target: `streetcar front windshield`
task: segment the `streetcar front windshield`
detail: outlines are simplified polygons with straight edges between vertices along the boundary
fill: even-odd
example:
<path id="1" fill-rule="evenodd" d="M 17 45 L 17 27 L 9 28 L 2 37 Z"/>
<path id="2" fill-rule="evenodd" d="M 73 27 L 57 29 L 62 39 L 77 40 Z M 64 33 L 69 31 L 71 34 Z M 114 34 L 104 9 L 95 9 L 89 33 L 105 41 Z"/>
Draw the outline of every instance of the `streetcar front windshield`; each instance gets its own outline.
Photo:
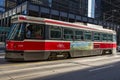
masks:
<path id="1" fill-rule="evenodd" d="M 13 23 L 11 27 L 10 33 L 8 35 L 7 40 L 23 40 L 24 38 L 24 24 L 20 23 Z"/>
<path id="2" fill-rule="evenodd" d="M 39 24 L 27 23 L 16 23 L 12 24 L 12 25 L 9 35 L 8 34 L 7 40 L 18 40 L 31 39 L 44 39 L 44 25 L 43 24 Z"/>

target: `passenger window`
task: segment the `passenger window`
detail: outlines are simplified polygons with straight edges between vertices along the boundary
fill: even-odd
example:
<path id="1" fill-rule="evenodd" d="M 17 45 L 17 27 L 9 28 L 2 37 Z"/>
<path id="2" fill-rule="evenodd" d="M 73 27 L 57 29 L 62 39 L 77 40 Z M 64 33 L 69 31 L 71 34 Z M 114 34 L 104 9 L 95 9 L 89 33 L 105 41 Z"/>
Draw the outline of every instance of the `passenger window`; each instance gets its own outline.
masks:
<path id="1" fill-rule="evenodd" d="M 75 31 L 75 39 L 78 40 L 83 40 L 83 31 Z"/>
<path id="2" fill-rule="evenodd" d="M 64 39 L 71 40 L 73 39 L 73 30 L 71 29 L 64 29 Z"/>
<path id="3" fill-rule="evenodd" d="M 26 38 L 29 39 L 29 38 L 32 39 L 43 39 L 44 33 L 43 34 L 44 30 L 44 25 L 40 24 L 27 24 L 26 27 Z M 27 25 L 28 25 L 28 26 L 27 27 Z"/>
<path id="4" fill-rule="evenodd" d="M 116 35 L 113 35 L 113 42 L 116 42 Z"/>
<path id="5" fill-rule="evenodd" d="M 107 41 L 107 34 L 102 34 L 101 37 L 102 41 Z"/>
<path id="6" fill-rule="evenodd" d="M 108 41 L 112 41 L 112 35 L 108 34 Z"/>
<path id="7" fill-rule="evenodd" d="M 94 41 L 100 41 L 100 33 L 94 32 Z"/>
<path id="8" fill-rule="evenodd" d="M 86 41 L 87 40 L 92 40 L 92 32 L 88 31 L 85 31 L 84 36 Z"/>
<path id="9" fill-rule="evenodd" d="M 55 26 L 51 26 L 50 29 L 50 38 L 53 39 L 60 39 L 61 37 L 61 32 L 62 34 L 61 29 L 62 28 Z"/>
<path id="10" fill-rule="evenodd" d="M 32 32 L 32 25 L 28 24 L 26 26 L 26 35 L 25 33 L 26 38 L 31 38 Z"/>

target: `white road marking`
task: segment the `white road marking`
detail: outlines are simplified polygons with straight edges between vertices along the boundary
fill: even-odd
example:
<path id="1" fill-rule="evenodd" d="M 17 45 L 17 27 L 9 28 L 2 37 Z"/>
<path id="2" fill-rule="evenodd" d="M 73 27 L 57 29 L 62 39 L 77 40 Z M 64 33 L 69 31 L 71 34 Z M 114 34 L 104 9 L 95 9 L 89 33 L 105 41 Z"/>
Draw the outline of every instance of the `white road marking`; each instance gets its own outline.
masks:
<path id="1" fill-rule="evenodd" d="M 102 67 L 89 70 L 89 72 L 100 70 L 110 68 L 115 66 L 113 65 L 108 65 L 110 66 L 106 66 Z"/>

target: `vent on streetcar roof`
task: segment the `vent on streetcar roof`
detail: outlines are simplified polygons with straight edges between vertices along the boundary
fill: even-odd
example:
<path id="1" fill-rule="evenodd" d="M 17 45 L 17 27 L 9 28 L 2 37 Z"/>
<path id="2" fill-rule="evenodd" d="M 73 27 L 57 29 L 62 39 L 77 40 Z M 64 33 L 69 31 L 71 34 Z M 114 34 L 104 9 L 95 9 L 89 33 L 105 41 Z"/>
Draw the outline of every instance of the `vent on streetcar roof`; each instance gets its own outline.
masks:
<path id="1" fill-rule="evenodd" d="M 75 24 L 79 24 L 82 25 L 87 26 L 87 23 L 81 22 L 75 22 Z"/>
<path id="2" fill-rule="evenodd" d="M 99 29 L 103 29 L 103 26 L 91 24 L 87 23 L 87 26 L 91 28 Z"/>

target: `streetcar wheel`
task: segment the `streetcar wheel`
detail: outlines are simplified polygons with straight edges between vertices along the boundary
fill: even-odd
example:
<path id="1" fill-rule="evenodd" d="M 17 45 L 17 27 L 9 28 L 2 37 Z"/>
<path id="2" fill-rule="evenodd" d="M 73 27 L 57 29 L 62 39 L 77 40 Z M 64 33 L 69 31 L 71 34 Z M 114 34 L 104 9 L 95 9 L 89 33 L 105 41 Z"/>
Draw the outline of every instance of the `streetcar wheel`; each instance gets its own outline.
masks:
<path id="1" fill-rule="evenodd" d="M 109 53 L 112 54 L 113 54 L 111 49 L 110 51 L 109 49 Z"/>
<path id="2" fill-rule="evenodd" d="M 104 49 L 102 52 L 102 55 L 105 55 L 106 53 L 106 51 Z"/>
<path id="3" fill-rule="evenodd" d="M 69 58 L 69 56 L 70 58 L 69 53 L 61 53 L 63 54 L 65 59 Z"/>

